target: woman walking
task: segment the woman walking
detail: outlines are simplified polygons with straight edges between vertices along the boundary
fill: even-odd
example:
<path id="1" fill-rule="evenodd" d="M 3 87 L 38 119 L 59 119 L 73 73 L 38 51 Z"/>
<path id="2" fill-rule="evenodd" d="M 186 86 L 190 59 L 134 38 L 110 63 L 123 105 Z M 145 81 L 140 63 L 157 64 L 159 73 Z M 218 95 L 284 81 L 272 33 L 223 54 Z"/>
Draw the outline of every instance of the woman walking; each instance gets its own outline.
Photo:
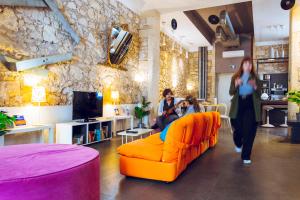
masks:
<path id="1" fill-rule="evenodd" d="M 230 112 L 229 114 L 233 128 L 233 139 L 236 147 L 235 148 L 236 152 L 241 153 L 241 157 L 244 164 L 251 164 L 251 153 L 257 129 L 257 123 L 261 120 L 261 116 L 260 93 L 261 91 L 259 78 L 258 77 L 254 70 L 252 58 L 246 56 L 242 61 L 240 67 L 236 73 L 232 77 L 230 89 L 229 94 L 232 96 Z"/>

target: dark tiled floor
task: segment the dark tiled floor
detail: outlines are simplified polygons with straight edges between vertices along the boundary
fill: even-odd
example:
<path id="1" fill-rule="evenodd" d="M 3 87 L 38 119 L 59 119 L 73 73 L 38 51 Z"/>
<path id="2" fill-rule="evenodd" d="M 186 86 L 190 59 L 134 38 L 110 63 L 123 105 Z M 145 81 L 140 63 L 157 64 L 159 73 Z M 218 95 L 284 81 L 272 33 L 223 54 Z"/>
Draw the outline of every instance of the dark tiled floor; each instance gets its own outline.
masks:
<path id="1" fill-rule="evenodd" d="M 194 161 L 188 168 L 175 182 L 167 184 L 168 183 L 132 178 L 127 178 L 119 174 L 119 169 L 118 156 L 115 149 L 120 145 L 120 138 L 115 138 L 109 142 L 99 144 L 92 146 L 100 151 L 101 159 L 101 200 L 121 199 L 128 200 L 135 199 L 150 200 L 175 200 L 179 199 L 190 200 L 288 200 L 300 200 L 300 145 L 293 145 L 285 142 L 286 129 L 259 129 L 256 139 L 252 157 L 253 163 L 251 166 L 242 166 L 239 155 L 234 152 L 231 138 L 231 134 L 224 130 L 220 132 L 220 137 L 218 145 Z"/>

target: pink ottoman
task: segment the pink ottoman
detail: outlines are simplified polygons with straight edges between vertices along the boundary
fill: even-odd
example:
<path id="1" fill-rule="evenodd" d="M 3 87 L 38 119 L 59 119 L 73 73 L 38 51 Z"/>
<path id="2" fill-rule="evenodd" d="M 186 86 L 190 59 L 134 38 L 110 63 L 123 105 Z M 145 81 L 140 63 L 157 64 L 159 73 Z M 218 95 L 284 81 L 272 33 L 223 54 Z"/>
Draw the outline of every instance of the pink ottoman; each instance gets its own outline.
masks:
<path id="1" fill-rule="evenodd" d="M 99 164 L 99 155 L 98 151 L 83 146 L 67 145 L 61 145 L 31 144 L 26 145 L 16 145 L 0 147 L 0 199 L 3 200 L 100 200 L 100 188 L 99 177 L 100 173 Z"/>

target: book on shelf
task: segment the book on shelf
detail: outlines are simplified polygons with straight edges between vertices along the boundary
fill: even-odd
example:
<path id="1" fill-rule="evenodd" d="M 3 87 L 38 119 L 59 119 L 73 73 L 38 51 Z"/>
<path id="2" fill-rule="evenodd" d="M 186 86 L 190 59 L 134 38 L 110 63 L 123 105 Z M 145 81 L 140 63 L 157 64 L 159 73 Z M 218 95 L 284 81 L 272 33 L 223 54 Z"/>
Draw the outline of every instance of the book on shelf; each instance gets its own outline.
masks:
<path id="1" fill-rule="evenodd" d="M 94 142 L 95 140 L 95 131 L 89 131 L 88 138 L 88 142 Z"/>
<path id="2" fill-rule="evenodd" d="M 109 138 L 109 133 L 108 126 L 102 126 L 102 132 L 104 137 L 102 138 Z"/>

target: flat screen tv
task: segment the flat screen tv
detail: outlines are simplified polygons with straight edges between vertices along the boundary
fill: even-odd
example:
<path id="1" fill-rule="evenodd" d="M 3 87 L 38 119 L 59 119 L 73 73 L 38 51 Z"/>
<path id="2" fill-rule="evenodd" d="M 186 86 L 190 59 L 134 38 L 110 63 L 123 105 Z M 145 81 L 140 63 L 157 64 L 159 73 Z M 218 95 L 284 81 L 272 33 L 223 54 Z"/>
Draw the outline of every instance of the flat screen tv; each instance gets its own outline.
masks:
<path id="1" fill-rule="evenodd" d="M 74 94 L 73 99 L 73 120 L 84 119 L 82 120 L 87 121 L 92 118 L 101 117 L 103 116 L 103 97 L 102 93 L 98 92 L 88 92 L 74 91 L 73 94 Z"/>

